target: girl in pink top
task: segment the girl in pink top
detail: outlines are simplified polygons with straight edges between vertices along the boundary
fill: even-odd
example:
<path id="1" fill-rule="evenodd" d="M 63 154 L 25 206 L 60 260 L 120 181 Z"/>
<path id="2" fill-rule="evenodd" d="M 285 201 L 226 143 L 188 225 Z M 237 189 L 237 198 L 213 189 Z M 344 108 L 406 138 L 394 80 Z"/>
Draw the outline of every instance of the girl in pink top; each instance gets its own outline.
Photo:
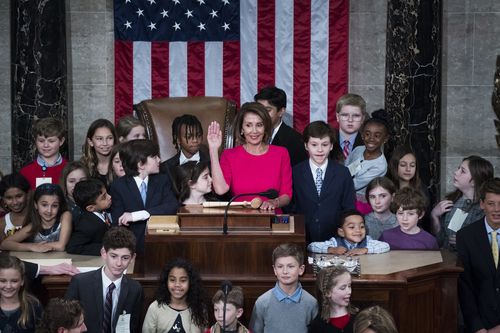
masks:
<path id="1" fill-rule="evenodd" d="M 234 130 L 237 147 L 224 150 L 219 161 L 218 150 L 222 142 L 222 134 L 219 123 L 215 121 L 209 125 L 207 137 L 210 156 L 214 191 L 220 195 L 230 191 L 231 195 L 261 192 L 271 189 L 278 190 L 279 196 L 275 199 L 261 198 L 265 201 L 259 209 L 272 210 L 288 205 L 292 196 L 292 182 L 290 160 L 287 149 L 277 146 L 269 145 L 272 130 L 271 119 L 265 107 L 258 103 L 244 103 L 235 119 Z M 241 197 L 241 201 L 250 200 L 254 197 Z"/>

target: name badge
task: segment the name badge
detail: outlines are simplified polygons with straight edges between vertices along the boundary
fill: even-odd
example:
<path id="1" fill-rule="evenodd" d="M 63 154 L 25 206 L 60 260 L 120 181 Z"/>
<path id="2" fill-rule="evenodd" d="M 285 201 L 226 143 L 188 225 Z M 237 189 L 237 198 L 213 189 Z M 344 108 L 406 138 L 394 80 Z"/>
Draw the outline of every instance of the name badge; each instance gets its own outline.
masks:
<path id="1" fill-rule="evenodd" d="M 37 177 L 36 180 L 36 187 L 40 186 L 40 185 L 48 183 L 51 184 L 52 182 L 52 178 L 50 177 Z"/>
<path id="2" fill-rule="evenodd" d="M 130 333 L 130 322 L 131 314 L 126 314 L 125 310 L 122 315 L 120 315 L 118 319 L 116 328 L 115 333 Z"/>
<path id="3" fill-rule="evenodd" d="M 461 228 L 464 222 L 468 215 L 469 214 L 460 209 L 456 209 L 456 210 L 453 215 L 447 228 L 455 232 L 458 232 Z"/>
<path id="4" fill-rule="evenodd" d="M 351 175 L 351 176 L 355 176 L 362 168 L 362 162 L 363 161 L 359 160 L 352 163 L 348 166 L 348 169 Z"/>

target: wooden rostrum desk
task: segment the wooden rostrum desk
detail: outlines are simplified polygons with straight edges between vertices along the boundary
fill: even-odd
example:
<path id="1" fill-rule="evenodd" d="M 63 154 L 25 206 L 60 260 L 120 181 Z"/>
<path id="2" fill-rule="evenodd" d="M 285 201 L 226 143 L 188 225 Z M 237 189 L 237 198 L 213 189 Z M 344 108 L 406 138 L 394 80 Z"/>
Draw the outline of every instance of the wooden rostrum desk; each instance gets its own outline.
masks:
<path id="1" fill-rule="evenodd" d="M 302 216 L 295 216 L 291 224 L 293 230 L 286 232 L 239 230 L 229 230 L 229 235 L 222 235 L 222 231 L 181 231 L 176 234 L 147 234 L 146 239 L 146 252 L 144 258 L 137 258 L 133 277 L 142 284 L 145 292 L 144 312 L 154 299 L 161 269 L 168 260 L 180 256 L 189 259 L 200 271 L 209 297 L 213 295 L 223 280 L 231 280 L 233 284 L 243 287 L 245 296 L 243 322 L 248 323 L 254 303 L 261 294 L 273 287 L 276 281 L 272 268 L 271 255 L 273 250 L 277 245 L 287 242 L 297 244 L 305 249 L 305 237 L 304 222 Z M 419 332 L 453 333 L 457 331 L 457 278 L 462 269 L 456 263 L 456 255 L 446 251 L 393 251 L 385 254 L 361 256 L 361 275 L 353 279 L 352 303 L 360 308 L 376 304 L 383 306 L 393 314 L 400 332 L 404 333 Z M 41 280 L 44 298 L 63 296 L 70 279 L 66 276 L 46 276 Z M 315 280 L 309 265 L 301 280 L 302 286 L 312 294 L 316 295 Z"/>

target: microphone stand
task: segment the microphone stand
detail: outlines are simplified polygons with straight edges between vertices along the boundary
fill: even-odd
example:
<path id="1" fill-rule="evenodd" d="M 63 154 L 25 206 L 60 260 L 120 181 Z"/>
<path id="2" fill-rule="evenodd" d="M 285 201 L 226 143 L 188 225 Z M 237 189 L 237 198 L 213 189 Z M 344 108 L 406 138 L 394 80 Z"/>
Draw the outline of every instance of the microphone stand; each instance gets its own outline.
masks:
<path id="1" fill-rule="evenodd" d="M 226 324 L 226 320 L 225 315 L 226 317 L 226 312 L 227 298 L 229 293 L 232 289 L 232 285 L 230 281 L 223 281 L 221 285 L 221 289 L 222 289 L 224 295 L 223 306 L 223 323 L 221 329 L 221 333 L 225 333 L 227 331 L 225 330 Z"/>
<path id="2" fill-rule="evenodd" d="M 272 190 L 269 190 L 265 192 L 247 193 L 245 193 L 237 195 L 231 198 L 225 208 L 224 214 L 223 225 L 223 234 L 226 235 L 228 234 L 228 222 L 227 224 L 228 218 L 228 210 L 231 204 L 234 200 L 243 196 L 248 196 L 252 195 L 259 196 L 263 196 L 268 198 L 277 197 L 277 192 L 276 190 L 270 191 Z"/>

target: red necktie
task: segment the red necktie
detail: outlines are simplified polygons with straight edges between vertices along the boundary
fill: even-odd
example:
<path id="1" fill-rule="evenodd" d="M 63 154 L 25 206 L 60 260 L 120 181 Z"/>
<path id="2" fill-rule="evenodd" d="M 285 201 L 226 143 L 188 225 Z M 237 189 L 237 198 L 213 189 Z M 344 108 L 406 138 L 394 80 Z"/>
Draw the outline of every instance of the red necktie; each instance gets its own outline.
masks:
<path id="1" fill-rule="evenodd" d="M 350 142 L 348 140 L 344 140 L 343 154 L 344 158 L 344 159 L 348 159 L 347 158 L 349 154 L 349 146 Z"/>

